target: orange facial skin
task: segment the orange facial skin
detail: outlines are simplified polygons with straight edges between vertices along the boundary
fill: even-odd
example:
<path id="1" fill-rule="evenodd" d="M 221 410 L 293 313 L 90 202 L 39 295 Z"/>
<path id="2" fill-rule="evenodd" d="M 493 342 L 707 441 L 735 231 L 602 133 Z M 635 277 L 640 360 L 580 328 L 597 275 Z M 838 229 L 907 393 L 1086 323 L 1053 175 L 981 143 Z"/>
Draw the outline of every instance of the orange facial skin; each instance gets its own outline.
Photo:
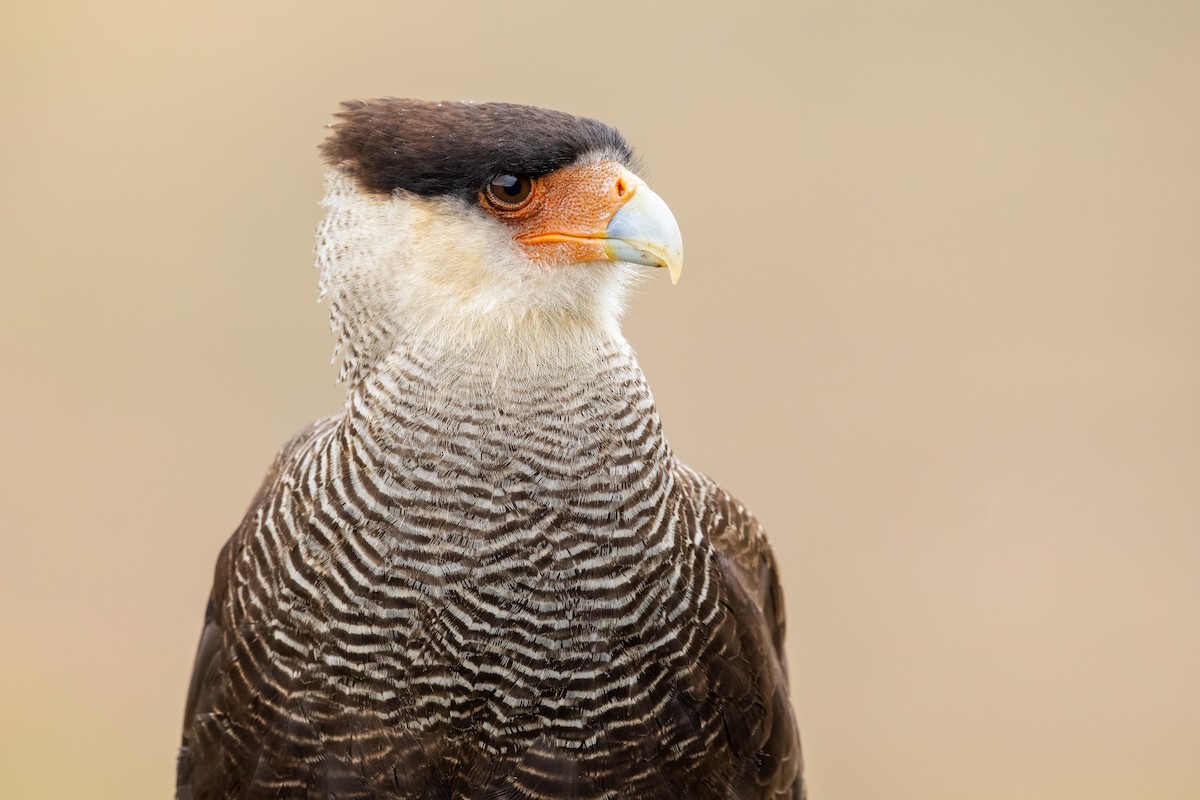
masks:
<path id="1" fill-rule="evenodd" d="M 602 161 L 594 164 L 564 168 L 532 180 L 532 189 L 528 198 L 518 207 L 510 208 L 494 199 L 486 190 L 480 193 L 479 202 L 484 209 L 516 230 L 513 238 L 527 251 L 531 261 L 544 266 L 559 266 L 590 261 L 609 260 L 604 248 L 605 229 L 615 213 L 633 196 L 638 184 L 636 177 L 615 161 Z"/>

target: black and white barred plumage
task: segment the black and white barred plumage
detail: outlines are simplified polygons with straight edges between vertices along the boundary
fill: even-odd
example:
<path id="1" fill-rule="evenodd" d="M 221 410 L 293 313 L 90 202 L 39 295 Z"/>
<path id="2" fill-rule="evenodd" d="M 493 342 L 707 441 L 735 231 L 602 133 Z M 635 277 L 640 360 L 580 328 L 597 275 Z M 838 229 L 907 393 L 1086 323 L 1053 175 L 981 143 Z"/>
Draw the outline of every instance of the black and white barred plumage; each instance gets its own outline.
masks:
<path id="1" fill-rule="evenodd" d="M 476 184 L 503 170 L 543 178 L 601 163 L 627 165 L 632 154 L 617 132 L 598 123 L 532 108 L 387 100 L 349 106 L 325 151 L 332 165 L 318 255 L 342 347 L 349 392 L 344 412 L 311 425 L 282 450 L 246 517 L 220 555 L 187 705 L 176 792 L 179 798 L 513 798 L 799 798 L 804 795 L 799 741 L 788 700 L 783 651 L 783 606 L 775 564 L 759 523 L 726 492 L 673 458 L 641 370 L 616 323 L 633 266 L 613 260 L 548 259 L 513 241 L 524 222 L 488 211 Z M 481 128 L 490 143 L 472 164 L 471 141 Z M 404 182 L 418 168 L 422 172 L 421 192 Z M 505 139 L 522 142 L 505 161 Z"/>

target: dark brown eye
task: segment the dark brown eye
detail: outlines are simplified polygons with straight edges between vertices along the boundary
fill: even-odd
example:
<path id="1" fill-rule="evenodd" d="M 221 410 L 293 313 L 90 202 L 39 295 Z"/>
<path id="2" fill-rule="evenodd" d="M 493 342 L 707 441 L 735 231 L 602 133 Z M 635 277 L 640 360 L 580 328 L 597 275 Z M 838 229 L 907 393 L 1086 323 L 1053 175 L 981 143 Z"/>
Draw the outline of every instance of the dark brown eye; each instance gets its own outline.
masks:
<path id="1" fill-rule="evenodd" d="M 506 210 L 514 210 L 523 206 L 530 198 L 533 186 L 532 180 L 529 176 L 506 174 L 501 174 L 494 177 L 487 186 L 485 194 L 490 202 L 499 209 Z"/>

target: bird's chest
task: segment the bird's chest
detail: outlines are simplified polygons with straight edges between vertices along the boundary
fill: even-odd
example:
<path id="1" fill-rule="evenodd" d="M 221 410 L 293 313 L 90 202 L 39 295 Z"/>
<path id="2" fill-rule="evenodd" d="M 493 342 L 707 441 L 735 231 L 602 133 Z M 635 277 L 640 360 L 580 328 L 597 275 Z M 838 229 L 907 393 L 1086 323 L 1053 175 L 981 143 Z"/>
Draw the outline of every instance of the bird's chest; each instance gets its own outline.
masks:
<path id="1" fill-rule="evenodd" d="M 557 664 L 603 663 L 615 647 L 631 641 L 655 620 L 654 598 L 667 589 L 678 569 L 673 562 L 686 556 L 654 507 L 632 508 L 614 491 L 597 491 L 583 499 L 526 478 L 484 485 L 459 476 L 461 491 L 425 502 L 396 504 L 387 514 L 346 530 L 335 560 L 346 565 L 358 558 L 360 570 L 354 600 L 362 611 L 358 621 L 376 627 L 384 644 L 410 666 L 470 665 L 477 658 L 497 663 L 526 660 L 551 673 Z M 331 599 L 342 587 L 326 584 Z"/>
<path id="2" fill-rule="evenodd" d="M 662 641 L 664 628 L 687 623 L 688 579 L 696 577 L 694 543 L 676 535 L 673 521 L 682 514 L 666 471 L 654 467 L 645 450 L 613 439 L 589 443 L 565 434 L 554 443 L 511 439 L 464 426 L 462 437 L 440 437 L 437 448 L 417 434 L 395 442 L 375 458 L 337 459 L 338 477 L 306 504 L 310 519 L 338 518 L 330 537 L 301 540 L 302 564 L 312 570 L 310 596 L 289 599 L 320 646 L 314 656 L 330 679 L 358 691 L 420 702 L 477 698 L 544 705 L 545 698 L 570 696 L 585 706 L 592 686 L 611 677 L 614 659 L 623 658 L 625 666 L 657 657 L 651 642 Z"/>
<path id="3" fill-rule="evenodd" d="M 720 628 L 710 549 L 687 495 L 676 488 L 665 444 L 636 425 L 588 444 L 566 432 L 517 440 L 463 424 L 461 437 L 423 442 L 419 432 L 372 454 L 361 439 L 313 461 L 314 474 L 297 480 L 285 506 L 274 506 L 262 541 L 284 541 L 277 591 L 279 630 L 266 634 L 288 643 L 283 669 L 323 703 L 354 712 L 432 747 L 431 770 L 457 759 L 503 771 L 511 753 L 532 753 L 535 745 L 568 765 L 583 756 L 625 764 L 651 750 L 676 753 L 720 727 L 702 665 L 715 658 L 713 631 Z"/>

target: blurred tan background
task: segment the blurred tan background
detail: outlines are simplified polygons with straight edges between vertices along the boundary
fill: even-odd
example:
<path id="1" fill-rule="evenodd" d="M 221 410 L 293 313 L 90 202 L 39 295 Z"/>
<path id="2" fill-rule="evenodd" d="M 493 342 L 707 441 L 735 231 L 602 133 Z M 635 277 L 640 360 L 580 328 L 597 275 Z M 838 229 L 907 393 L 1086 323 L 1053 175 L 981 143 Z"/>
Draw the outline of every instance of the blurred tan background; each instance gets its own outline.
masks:
<path id="1" fill-rule="evenodd" d="M 626 321 L 678 454 L 737 492 L 767 523 L 782 561 L 788 595 L 793 686 L 814 798 L 1200 798 L 1200 5 L 1193 2 L 817 2 L 710 9 L 706 4 L 162 3 L 111 3 L 8 3 L 0 14 L 4 370 L 0 759 L 6 798 L 170 797 L 182 704 L 214 562 L 277 447 L 304 423 L 339 407 L 325 307 L 317 305 L 311 246 L 322 180 L 315 148 L 338 100 L 381 95 L 526 102 L 598 117 L 623 128 L 650 166 L 648 178 L 680 218 L 689 260 L 678 288 L 661 276 L 638 297 Z"/>

